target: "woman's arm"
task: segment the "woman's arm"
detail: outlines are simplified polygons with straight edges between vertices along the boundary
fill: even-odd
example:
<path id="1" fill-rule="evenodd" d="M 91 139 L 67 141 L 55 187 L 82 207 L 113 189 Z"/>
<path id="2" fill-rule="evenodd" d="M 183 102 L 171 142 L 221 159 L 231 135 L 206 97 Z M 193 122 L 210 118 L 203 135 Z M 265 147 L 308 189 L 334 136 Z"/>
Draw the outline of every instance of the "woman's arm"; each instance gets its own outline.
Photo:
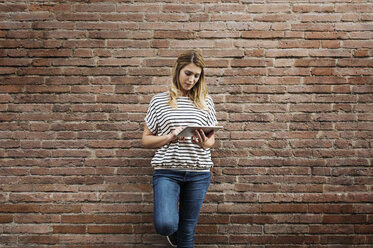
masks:
<path id="1" fill-rule="evenodd" d="M 161 136 L 158 136 L 152 133 L 147 126 L 148 125 L 145 125 L 142 137 L 142 143 L 145 148 L 157 148 L 169 143 L 176 139 L 177 139 L 177 135 L 184 129 L 183 127 L 179 127 L 175 128 L 175 130 L 169 134 Z"/>
<path id="2" fill-rule="evenodd" d="M 175 130 L 169 134 L 161 136 L 158 136 L 152 133 L 147 126 L 148 125 L 145 125 L 142 137 L 142 143 L 145 148 L 157 148 L 169 143 L 179 138 L 177 136 L 184 128 L 185 127 L 179 127 L 175 128 Z M 192 142 L 198 145 L 204 149 L 212 148 L 214 146 L 215 142 L 215 138 L 214 131 L 213 131 L 206 136 L 203 130 L 196 130 L 194 136 L 192 136 Z"/>

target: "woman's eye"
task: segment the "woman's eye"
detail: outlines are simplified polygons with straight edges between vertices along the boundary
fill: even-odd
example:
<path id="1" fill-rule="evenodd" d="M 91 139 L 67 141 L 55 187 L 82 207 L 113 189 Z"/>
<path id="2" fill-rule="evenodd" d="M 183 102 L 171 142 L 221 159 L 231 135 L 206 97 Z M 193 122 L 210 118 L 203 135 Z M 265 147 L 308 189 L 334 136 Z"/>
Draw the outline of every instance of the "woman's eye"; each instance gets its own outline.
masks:
<path id="1" fill-rule="evenodd" d="M 199 75 L 197 74 L 196 73 L 195 78 L 199 78 Z"/>
<path id="2" fill-rule="evenodd" d="M 189 76 L 193 73 L 190 72 L 185 72 L 186 75 Z"/>

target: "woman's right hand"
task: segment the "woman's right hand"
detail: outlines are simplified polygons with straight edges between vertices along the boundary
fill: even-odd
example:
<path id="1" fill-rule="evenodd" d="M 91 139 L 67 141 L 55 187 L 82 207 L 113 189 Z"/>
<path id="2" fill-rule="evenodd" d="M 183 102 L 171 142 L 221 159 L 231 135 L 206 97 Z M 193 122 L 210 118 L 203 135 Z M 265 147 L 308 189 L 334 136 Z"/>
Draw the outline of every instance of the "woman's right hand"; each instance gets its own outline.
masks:
<path id="1" fill-rule="evenodd" d="M 177 137 L 178 134 L 183 131 L 185 127 L 178 126 L 180 127 L 177 127 L 170 133 L 171 141 L 178 140 L 183 140 L 186 138 L 182 137 Z"/>

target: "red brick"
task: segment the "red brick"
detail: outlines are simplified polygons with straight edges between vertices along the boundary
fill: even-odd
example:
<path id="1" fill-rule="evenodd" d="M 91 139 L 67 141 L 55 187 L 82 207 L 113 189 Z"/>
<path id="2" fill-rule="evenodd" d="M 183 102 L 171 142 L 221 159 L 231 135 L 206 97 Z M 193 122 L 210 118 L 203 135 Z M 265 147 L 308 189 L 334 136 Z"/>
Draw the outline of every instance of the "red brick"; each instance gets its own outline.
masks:
<path id="1" fill-rule="evenodd" d="M 315 31 L 317 32 L 306 32 L 305 35 L 307 39 L 313 39 L 328 40 L 345 39 L 349 38 L 346 36 L 349 35 L 345 32 L 319 32 Z"/>
<path id="2" fill-rule="evenodd" d="M 149 12 L 147 11 L 156 12 L 160 12 L 161 7 L 159 4 L 155 4 L 147 3 L 145 4 L 128 4 L 118 5 L 117 7 L 117 11 L 120 12 Z"/>
<path id="3" fill-rule="evenodd" d="M 355 50 L 354 51 L 354 56 L 357 57 L 368 57 L 370 53 L 368 52 L 371 52 L 367 49 L 357 49 Z"/>
<path id="4" fill-rule="evenodd" d="M 366 223 L 367 218 L 366 215 L 324 215 L 323 218 L 323 223 L 330 223 L 334 224 L 339 223 L 355 223 L 353 224 L 360 223 Z"/>
<path id="5" fill-rule="evenodd" d="M 57 14 L 56 19 L 60 21 L 98 21 L 100 18 L 101 17 L 97 14 L 83 13 L 64 13 L 62 14 Z"/>
<path id="6" fill-rule="evenodd" d="M 228 216 L 221 215 L 217 216 L 209 216 L 201 215 L 198 222 L 202 224 L 227 224 L 229 223 L 229 219 Z"/>
<path id="7" fill-rule="evenodd" d="M 50 244 L 48 245 L 54 244 L 58 244 L 59 242 L 59 238 L 54 236 L 46 235 L 29 235 L 23 236 L 25 235 L 20 235 L 18 238 L 19 245 L 20 244 Z"/>
<path id="8" fill-rule="evenodd" d="M 306 225 L 282 225 L 277 224 L 273 225 L 266 225 L 264 230 L 266 234 L 267 233 L 278 233 L 282 234 L 284 233 L 288 234 L 297 233 L 299 234 L 304 233 L 309 233 L 309 227 Z"/>
<path id="9" fill-rule="evenodd" d="M 97 63 L 98 66 L 136 66 L 140 65 L 140 61 L 136 59 L 101 59 L 103 60 L 98 60 Z"/>
<path id="10" fill-rule="evenodd" d="M 114 12 L 115 10 L 115 5 L 111 3 L 101 4 L 96 4 L 92 3 L 90 4 L 80 4 L 74 5 L 74 10 L 78 12 Z"/>
<path id="11" fill-rule="evenodd" d="M 307 4 L 303 4 L 301 5 L 294 5 L 292 9 L 295 12 L 332 12 L 334 11 L 334 6 L 329 4 L 324 5 L 326 6 L 320 5 L 316 5 L 312 4 L 306 5 Z"/>
<path id="12" fill-rule="evenodd" d="M 306 213 L 307 211 L 307 205 L 293 204 L 267 204 L 262 206 L 261 212 L 264 213 L 268 212 L 271 213 Z"/>
<path id="13" fill-rule="evenodd" d="M 273 38 L 282 38 L 284 35 L 284 33 L 280 31 L 272 32 L 274 31 L 243 31 L 242 34 L 242 38 L 254 38 L 259 39 L 268 38 L 272 39 Z"/>
<path id="14" fill-rule="evenodd" d="M 369 59 L 341 59 L 340 61 L 339 59 L 337 64 L 338 66 L 347 67 L 372 67 L 373 65 L 373 60 Z"/>
<path id="15" fill-rule="evenodd" d="M 30 4 L 29 9 L 31 11 L 43 11 L 60 12 L 71 11 L 71 5 L 65 4 Z"/>
<path id="16" fill-rule="evenodd" d="M 229 22 L 230 21 L 235 21 L 241 19 L 252 19 L 252 17 L 247 17 L 249 16 L 245 14 L 233 13 L 228 14 L 226 13 L 223 14 L 219 13 L 212 13 L 210 19 L 212 21 L 216 23 L 220 22 L 221 21 Z"/>
<path id="17" fill-rule="evenodd" d="M 126 13 L 128 14 L 122 13 L 116 13 L 114 14 L 101 14 L 99 18 L 104 21 L 130 21 L 128 22 L 135 21 L 141 21 L 144 19 L 144 15 L 142 14 L 132 14 Z"/>
<path id="18" fill-rule="evenodd" d="M 188 31 L 179 32 L 177 31 L 155 31 L 154 34 L 154 38 L 159 39 L 191 39 L 195 38 L 195 33 Z"/>
<path id="19" fill-rule="evenodd" d="M 187 15 L 184 13 L 175 14 L 173 13 L 166 13 L 152 14 L 148 13 L 150 14 L 146 14 L 145 19 L 146 21 L 151 22 L 183 22 L 188 20 L 188 15 Z"/>
<path id="20" fill-rule="evenodd" d="M 309 41 L 290 40 L 288 41 L 280 41 L 279 44 L 279 48 L 318 48 L 320 47 L 320 43 L 319 41 L 307 40 Z"/>
<path id="21" fill-rule="evenodd" d="M 0 12 L 22 12 L 27 10 L 27 5 L 23 4 L 16 4 L 8 3 L 6 4 L 1 4 L 0 7 Z"/>
<path id="22" fill-rule="evenodd" d="M 79 30 L 118 30 L 118 24 L 116 23 L 104 22 L 100 23 L 92 22 L 77 22 L 76 24 L 76 28 Z"/>
<path id="23" fill-rule="evenodd" d="M 355 231 L 356 233 L 371 234 L 373 232 L 373 228 L 372 225 L 359 225 L 355 226 Z"/>
<path id="24" fill-rule="evenodd" d="M 9 223 L 13 222 L 13 216 L 11 215 L 0 215 L 0 223 Z"/>
<path id="25" fill-rule="evenodd" d="M 80 225 L 82 226 L 73 225 L 75 226 L 67 225 L 58 225 L 60 226 L 55 225 L 54 227 L 53 225 L 53 233 L 66 234 L 82 234 L 86 233 L 86 226 Z"/>
<path id="26" fill-rule="evenodd" d="M 100 225 L 97 225 L 93 226 L 88 226 L 88 233 L 97 234 L 102 234 L 100 233 L 109 234 L 119 234 L 132 233 L 133 227 L 132 229 L 132 225 L 116 225 L 118 226 L 112 225 L 104 225 L 98 226 Z"/>
<path id="27" fill-rule="evenodd" d="M 46 225 L 38 224 L 40 225 L 20 225 L 20 224 L 16 226 L 4 226 L 3 231 L 5 233 L 15 234 L 22 233 L 34 234 L 35 233 L 39 234 L 48 233 L 50 232 L 50 228 Z"/>
<path id="28" fill-rule="evenodd" d="M 337 225 L 339 226 L 333 225 L 313 225 L 311 226 L 310 227 L 310 233 L 321 234 L 327 233 L 332 234 L 332 233 L 337 234 L 353 234 L 354 232 L 354 226 L 352 225 Z"/>
<path id="29" fill-rule="evenodd" d="M 232 216 L 232 219 L 233 223 L 242 224 L 269 224 L 274 223 L 274 220 L 272 216 L 260 215 L 244 215 L 240 216 Z"/>
<path id="30" fill-rule="evenodd" d="M 322 40 L 321 43 L 321 47 L 324 48 L 329 48 L 333 49 L 340 48 L 341 46 L 341 45 L 340 41 L 328 40 Z"/>
<path id="31" fill-rule="evenodd" d="M 266 51 L 266 56 L 269 57 L 304 57 L 308 55 L 308 51 L 304 49 L 295 50 L 291 49 L 272 49 Z"/>

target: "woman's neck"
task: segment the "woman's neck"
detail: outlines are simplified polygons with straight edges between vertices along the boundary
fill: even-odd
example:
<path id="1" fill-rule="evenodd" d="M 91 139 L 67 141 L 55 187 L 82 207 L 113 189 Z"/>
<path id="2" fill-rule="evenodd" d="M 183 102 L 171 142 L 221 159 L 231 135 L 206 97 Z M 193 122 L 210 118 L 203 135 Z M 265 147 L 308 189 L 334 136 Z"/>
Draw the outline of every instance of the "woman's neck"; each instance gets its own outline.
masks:
<path id="1" fill-rule="evenodd" d="M 185 92 L 181 90 L 179 90 L 179 95 L 185 97 L 187 97 L 187 92 Z"/>

